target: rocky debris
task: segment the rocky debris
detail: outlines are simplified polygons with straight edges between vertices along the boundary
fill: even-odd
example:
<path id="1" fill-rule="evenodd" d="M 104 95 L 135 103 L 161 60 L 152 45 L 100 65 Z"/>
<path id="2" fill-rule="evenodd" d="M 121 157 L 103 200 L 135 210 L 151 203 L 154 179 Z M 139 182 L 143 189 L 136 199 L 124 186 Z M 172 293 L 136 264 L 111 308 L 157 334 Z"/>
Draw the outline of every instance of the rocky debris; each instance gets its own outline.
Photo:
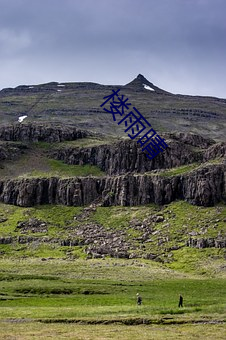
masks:
<path id="1" fill-rule="evenodd" d="M 48 232 L 48 228 L 47 223 L 38 219 L 32 218 L 31 217 L 28 221 L 18 222 L 16 228 L 15 232 L 16 231 L 20 230 L 20 233 L 26 233 L 30 232 L 35 233 L 46 233 Z"/>
<path id="2" fill-rule="evenodd" d="M 220 248 L 226 248 L 226 238 L 220 237 L 216 237 L 218 238 L 203 238 L 197 239 L 191 238 L 187 241 L 186 245 L 190 247 L 201 248 L 207 248 L 211 247 Z"/>
<path id="3" fill-rule="evenodd" d="M 64 226 L 67 233 L 66 237 L 62 235 L 58 237 L 22 235 L 29 232 L 36 233 L 47 232 L 47 224 L 39 219 L 30 219 L 27 221 L 18 222 L 15 232 L 21 233 L 18 236 L 0 237 L 0 244 L 28 244 L 34 248 L 42 244 L 51 244 L 63 247 L 70 247 L 65 249 L 66 255 L 73 258 L 73 247 L 78 246 L 82 247 L 87 255 L 87 258 L 102 258 L 109 256 L 116 258 L 136 258 L 141 257 L 162 262 L 167 262 L 171 261 L 172 253 L 168 252 L 184 247 L 176 244 L 168 248 L 167 244 L 170 240 L 170 235 L 166 229 L 170 227 L 169 223 L 163 224 L 160 229 L 159 224 L 165 221 L 163 214 L 159 213 L 147 216 L 141 221 L 135 218 L 132 219 L 127 226 L 118 229 L 104 226 L 93 222 L 86 222 L 86 215 L 79 215 L 81 224 L 73 226 Z M 219 248 L 226 248 L 226 237 L 220 233 L 214 238 L 196 238 L 200 234 L 191 232 L 187 234 L 187 240 L 184 246 L 202 248 L 212 247 Z M 152 250 L 152 241 L 154 247 Z M 158 250 L 156 251 L 156 245 Z"/>
<path id="4" fill-rule="evenodd" d="M 84 208 L 82 213 L 74 217 L 74 220 L 78 221 L 82 221 L 87 220 L 90 216 L 92 214 L 96 211 L 96 208 L 91 206 L 91 207 Z"/>
<path id="5" fill-rule="evenodd" d="M 155 218 L 156 223 L 163 222 L 164 220 L 164 216 L 160 215 L 155 216 L 156 220 Z"/>
<path id="6" fill-rule="evenodd" d="M 24 244 L 32 244 L 37 246 L 44 243 L 49 244 L 56 244 L 60 246 L 81 246 L 84 244 L 77 239 L 66 239 L 56 238 L 45 236 L 40 237 L 28 236 L 23 236 L 19 235 L 21 236 L 9 237 L 0 237 L 0 244 L 17 244 L 15 243 Z"/>
<path id="7" fill-rule="evenodd" d="M 13 160 L 19 157 L 17 156 L 23 153 L 24 153 L 27 148 L 27 146 L 23 144 L 10 143 L 4 142 L 0 142 L 0 161 L 5 160 Z"/>
<path id="8" fill-rule="evenodd" d="M 126 232 L 122 230 L 113 230 L 109 228 L 106 228 L 101 225 L 93 223 L 89 223 L 87 224 L 83 224 L 76 228 L 75 235 L 80 238 L 80 242 L 87 246 L 85 250 L 89 257 L 98 257 L 102 256 L 109 255 L 113 257 L 118 257 L 129 258 L 128 250 L 133 246 L 126 239 Z"/>
<path id="9" fill-rule="evenodd" d="M 49 125 L 28 124 L 24 123 L 22 124 L 18 124 L 3 126 L 0 127 L 0 140 L 7 141 L 18 141 L 29 142 L 27 141 L 34 142 L 42 141 L 49 142 L 61 142 L 69 140 L 75 140 L 81 138 L 85 138 L 93 135 L 91 132 L 79 130 L 73 126 L 59 126 Z"/>
<path id="10" fill-rule="evenodd" d="M 159 205 L 167 204 L 177 199 L 182 199 L 194 204 L 202 206 L 211 206 L 220 201 L 226 199 L 226 164 L 213 164 L 205 167 L 196 169 L 188 174 L 184 174 L 179 176 L 169 177 L 130 174 L 126 175 L 110 177 L 78 177 L 63 179 L 54 177 L 50 178 L 10 179 L 3 181 L 0 180 L 0 201 L 9 204 L 24 206 L 31 206 L 41 204 L 59 204 L 73 206 L 81 206 L 91 204 L 97 200 L 102 200 L 104 206 L 118 205 L 125 206 L 132 206 L 148 204 L 153 202 Z"/>
<path id="11" fill-rule="evenodd" d="M 63 246 L 71 246 L 69 247 L 76 246 L 82 246 L 83 244 L 83 242 L 81 240 L 77 239 L 63 239 L 65 240 L 60 240 L 60 245 Z"/>
<path id="12" fill-rule="evenodd" d="M 0 237 L 0 244 L 11 244 L 13 241 L 13 237 L 9 236 L 10 237 Z"/>

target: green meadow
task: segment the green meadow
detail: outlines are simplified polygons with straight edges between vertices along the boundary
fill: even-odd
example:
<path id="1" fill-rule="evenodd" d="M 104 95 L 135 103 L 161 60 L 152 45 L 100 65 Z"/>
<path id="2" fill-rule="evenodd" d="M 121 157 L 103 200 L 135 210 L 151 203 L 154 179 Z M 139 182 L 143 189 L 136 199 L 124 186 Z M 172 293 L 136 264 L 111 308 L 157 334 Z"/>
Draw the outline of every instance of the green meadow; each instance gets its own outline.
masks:
<path id="1" fill-rule="evenodd" d="M 198 238 L 200 232 L 207 228 L 204 237 L 216 237 L 219 233 L 224 234 L 225 226 L 226 209 L 224 204 L 208 208 L 192 206 L 185 202 L 177 201 L 163 207 L 152 205 L 137 207 L 98 207 L 82 220 L 78 218 L 84 211 L 84 207 L 71 207 L 48 205 L 26 208 L 0 204 L 0 238 L 14 237 L 14 242 L 9 244 L 0 244 L 0 339 L 101 339 L 202 339 L 224 339 L 226 334 L 226 297 L 225 250 L 216 248 L 197 249 L 185 246 L 190 231 L 196 232 Z M 128 240 L 138 247 L 137 254 L 142 255 L 137 241 L 140 231 L 132 228 L 130 221 L 140 221 L 154 214 L 164 215 L 167 222 L 159 222 L 154 225 L 152 240 L 143 251 L 159 254 L 159 262 L 142 258 L 122 259 L 108 257 L 97 259 L 88 259 L 83 246 L 63 246 L 58 243 L 40 242 L 40 238 L 68 239 L 81 223 L 97 223 L 110 230 L 126 230 Z M 46 230 L 35 232 L 29 229 L 25 235 L 23 230 L 17 228 L 18 222 L 30 219 L 38 219 L 47 224 Z M 37 237 L 37 243 L 17 243 L 16 237 Z M 184 297 L 184 308 L 178 308 L 179 293 Z M 141 306 L 137 306 L 136 295 L 139 291 L 143 301 Z M 160 235 L 164 239 L 168 236 L 168 244 L 158 245 Z M 169 250 L 177 245 L 181 246 L 177 249 Z"/>
<path id="2" fill-rule="evenodd" d="M 1 338 L 14 337 L 18 339 L 38 338 L 40 336 L 51 338 L 59 338 L 67 333 L 70 339 L 132 339 L 136 337 L 141 340 L 144 331 L 144 339 L 152 339 L 151 335 L 156 334 L 156 339 L 163 339 L 165 333 L 169 331 L 169 339 L 175 331 L 175 336 L 185 333 L 192 337 L 199 333 L 206 334 L 213 328 L 217 339 L 221 339 L 225 333 L 226 309 L 226 280 L 222 278 L 213 278 L 203 277 L 192 274 L 186 274 L 169 269 L 160 264 L 146 260 L 98 259 L 92 260 L 79 259 L 72 261 L 63 259 L 25 258 L 1 258 L 0 263 L 1 268 L 0 283 L 0 310 Z M 184 295 L 184 308 L 178 308 L 178 294 Z M 136 292 L 141 294 L 143 301 L 142 306 L 136 306 Z"/>

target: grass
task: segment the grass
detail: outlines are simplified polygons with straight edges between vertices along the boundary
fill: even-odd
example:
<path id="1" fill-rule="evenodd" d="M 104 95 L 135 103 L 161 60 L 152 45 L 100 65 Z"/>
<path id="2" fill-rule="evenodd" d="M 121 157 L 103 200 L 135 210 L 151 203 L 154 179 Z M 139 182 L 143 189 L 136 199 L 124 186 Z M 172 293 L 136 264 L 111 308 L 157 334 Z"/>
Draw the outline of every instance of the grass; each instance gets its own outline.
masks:
<path id="1" fill-rule="evenodd" d="M 221 276 L 225 276 L 224 268 L 224 253 L 221 249 L 213 248 L 209 248 L 201 249 L 185 247 L 178 250 L 173 251 L 173 257 L 174 261 L 168 265 L 169 268 L 177 270 L 180 270 L 184 272 L 192 272 L 196 271 L 198 273 L 202 275 L 208 274 L 212 276 L 217 275 Z"/>
<path id="2" fill-rule="evenodd" d="M 96 146 L 100 145 L 109 144 L 115 141 L 119 141 L 115 138 L 110 136 L 111 137 L 102 136 L 100 137 L 96 136 L 98 137 L 94 137 L 80 138 L 75 140 L 69 141 L 65 141 L 58 143 L 53 143 L 45 142 L 41 141 L 32 143 L 32 146 L 37 149 L 50 150 L 65 148 L 71 147 L 76 148 L 76 147 L 81 148 Z"/>
<path id="3" fill-rule="evenodd" d="M 211 164 L 218 164 L 222 163 L 222 158 L 217 158 L 201 164 L 199 163 L 194 163 L 177 167 L 165 170 L 163 170 L 158 173 L 157 174 L 158 175 L 162 177 L 167 177 L 180 175 L 185 174 Z M 149 175 L 154 175 L 151 173 L 146 173 Z M 154 174 L 155 175 L 156 175 L 156 173 Z"/>
<path id="4" fill-rule="evenodd" d="M 226 301 L 225 278 L 216 277 L 210 278 L 206 275 L 197 275 L 190 269 L 185 273 L 193 251 L 199 251 L 192 249 L 184 268 L 177 266 L 169 268 L 165 265 L 151 261 L 139 259 L 135 260 L 124 260 L 107 258 L 98 260 L 88 260 L 80 258 L 72 260 L 62 258 L 63 252 L 59 258 L 54 249 L 46 253 L 42 252 L 42 258 L 38 258 L 36 254 L 29 253 L 29 257 L 1 256 L 0 261 L 0 321 L 2 338 L 16 337 L 18 339 L 54 338 L 91 339 L 127 339 L 140 338 L 141 333 L 144 339 L 161 339 L 170 338 L 179 339 L 183 336 L 188 339 L 200 336 L 200 332 L 204 338 L 210 339 L 214 332 L 213 339 L 224 339 L 226 312 L 225 307 Z M 57 207 L 52 206 L 49 213 L 47 207 L 39 208 L 39 217 L 46 216 L 49 222 L 54 224 L 58 221 L 59 225 L 71 220 L 75 212 L 70 206 L 66 213 L 57 212 Z M 143 303 L 141 307 L 136 307 L 136 295 L 137 291 L 142 295 Z M 184 296 L 184 307 L 179 309 L 177 306 L 179 293 Z M 182 258 L 187 259 L 183 254 L 178 254 L 179 264 Z M 194 261 L 203 258 L 201 254 L 194 257 Z M 137 213 L 136 209 L 133 214 Z"/>
<path id="5" fill-rule="evenodd" d="M 225 269 L 224 249 L 209 248 L 201 249 L 184 247 L 190 231 L 197 232 L 196 237 L 213 237 L 225 231 L 226 208 L 224 204 L 209 208 L 197 207 L 182 201 L 178 201 L 162 207 L 151 205 L 139 207 L 98 207 L 84 220 L 75 219 L 84 212 L 82 207 L 72 207 L 49 205 L 26 208 L 0 204 L 1 236 L 26 236 L 62 239 L 73 238 L 73 231 L 82 223 L 96 222 L 112 230 L 123 230 L 127 232 L 128 237 L 140 250 L 140 245 L 136 238 L 140 232 L 131 226 L 131 221 L 142 221 L 150 216 L 157 215 L 164 216 L 164 221 L 151 226 L 156 233 L 152 237 L 152 242 L 147 244 L 143 252 L 162 253 L 161 258 L 166 259 L 165 264 L 143 259 L 87 259 L 83 247 L 62 246 L 58 243 L 38 243 L 21 244 L 17 243 L 0 245 L 0 321 L 2 338 L 33 339 L 43 338 L 102 339 L 131 339 L 135 338 L 152 339 L 179 339 L 183 337 L 187 339 L 200 338 L 224 339 L 226 315 Z M 47 223 L 47 233 L 29 233 L 24 235 L 16 228 L 17 222 L 31 219 L 33 217 Z M 139 309 L 136 304 L 136 292 L 141 294 L 143 303 Z M 184 307 L 178 309 L 178 294 L 184 296 Z M 159 236 L 168 237 L 169 242 L 158 245 Z M 181 245 L 178 250 L 169 250 L 170 246 Z M 198 234 L 203 228 L 207 228 L 205 234 Z"/>
<path id="6" fill-rule="evenodd" d="M 0 168 L 0 174 L 2 178 L 33 178 L 37 177 L 44 178 L 55 177 L 53 176 L 64 178 L 79 176 L 83 177 L 90 176 L 102 176 L 106 174 L 97 166 L 88 164 L 84 165 L 69 165 L 59 160 L 50 159 L 46 156 L 38 154 L 33 154 L 32 158 L 28 155 L 24 155 L 17 160 L 4 162 L 4 168 Z"/>
<path id="7" fill-rule="evenodd" d="M 185 325 L 160 326 L 152 325 L 129 326 L 123 325 L 87 325 L 62 323 L 58 324 L 47 324 L 30 322 L 17 324 L 0 322 L 1 330 L 2 339 L 7 339 L 15 338 L 19 340 L 42 339 L 64 339 L 64 338 L 76 340 L 86 339 L 87 340 L 123 340 L 140 339 L 142 334 L 142 339 L 147 340 L 153 340 L 166 339 L 166 335 L 169 340 L 179 339 L 183 338 L 188 340 L 196 338 L 213 340 L 217 339 L 221 340 L 225 339 L 225 325 L 204 325 L 200 324 L 194 325 L 189 324 Z"/>
<path id="8" fill-rule="evenodd" d="M 155 213 L 159 211 L 159 207 L 154 204 L 150 204 L 146 206 L 132 207 L 115 206 L 107 207 L 98 207 L 92 218 L 95 221 L 103 225 L 107 228 L 109 227 L 114 228 L 120 228 L 122 229 L 129 226 L 129 222 L 133 219 L 136 219 L 141 220 L 151 212 L 151 213 Z"/>
<path id="9" fill-rule="evenodd" d="M 190 238 L 196 239 L 205 238 L 215 238 L 219 235 L 225 236 L 226 205 L 222 204 L 208 208 L 193 206 L 183 201 L 177 201 L 161 208 L 153 204 L 139 207 L 98 207 L 83 218 L 76 218 L 85 212 L 84 207 L 74 207 L 50 205 L 44 205 L 26 208 L 0 204 L 0 237 L 14 237 L 14 242 L 10 244 L 1 244 L 1 256 L 15 256 L 16 258 L 27 257 L 80 258 L 87 257 L 84 251 L 85 245 L 77 246 L 61 246 L 61 240 L 72 240 L 80 244 L 81 237 L 77 235 L 77 231 L 84 224 L 99 224 L 112 233 L 122 231 L 127 242 L 131 244 L 131 253 L 135 253 L 137 257 L 143 257 L 147 254 L 152 254 L 171 268 L 184 272 L 204 274 L 213 277 L 225 277 L 224 265 L 225 249 L 209 248 L 201 249 L 185 247 Z M 136 228 L 136 223 L 141 224 L 152 215 L 162 215 L 164 220 L 158 223 L 150 222 L 149 225 L 152 231 L 150 235 L 150 242 L 143 242 L 137 239 L 144 233 L 140 227 Z M 45 231 L 25 230 L 16 227 L 20 221 L 28 221 L 35 218 L 46 224 Z M 30 236 L 35 240 L 26 244 L 20 244 L 16 241 L 19 236 L 26 238 Z"/>
<path id="10" fill-rule="evenodd" d="M 96 260 L 83 260 L 79 259 L 74 261 L 55 259 L 44 260 L 31 258 L 24 259 L 6 258 L 0 260 L 1 273 L 0 278 L 0 312 L 1 336 L 16 336 L 26 339 L 51 336 L 59 338 L 65 336 L 81 339 L 109 339 L 120 339 L 130 339 L 142 333 L 148 339 L 155 334 L 157 338 L 164 339 L 167 331 L 172 336 L 194 336 L 202 329 L 206 336 L 215 330 L 215 338 L 218 333 L 219 339 L 225 328 L 225 305 L 226 301 L 225 284 L 225 279 L 212 279 L 180 273 L 168 269 L 161 265 L 151 261 L 137 260 L 118 260 L 114 259 Z M 184 307 L 179 309 L 177 305 L 179 292 L 184 296 Z M 139 308 L 136 304 L 136 292 L 141 294 L 144 303 Z M 197 325 L 191 327 L 192 323 L 201 323 Z M 99 335 L 106 331 L 103 336 Z"/>
<path id="11" fill-rule="evenodd" d="M 35 218 L 46 222 L 50 230 L 50 235 L 52 234 L 51 230 L 54 229 L 56 237 L 59 232 L 61 227 L 62 229 L 65 225 L 70 226 L 75 224 L 74 217 L 82 211 L 82 207 L 72 207 L 64 206 L 46 205 L 38 206 L 30 208 L 25 208 L 7 205 L 0 203 L 0 218 L 4 218 L 7 220 L 1 223 L 1 229 L 0 236 L 18 235 L 18 231 L 14 231 L 18 223 L 19 222 L 28 220 L 32 218 Z"/>
<path id="12" fill-rule="evenodd" d="M 185 165 L 170 169 L 168 170 L 162 171 L 158 174 L 162 177 L 166 177 L 180 175 L 187 173 L 193 170 L 198 168 L 199 166 L 199 164 L 197 163 L 192 163 L 194 164 Z"/>
<path id="13" fill-rule="evenodd" d="M 21 153 L 19 157 L 12 160 L 3 161 L 0 168 L 0 177 L 4 179 L 7 178 L 25 178 L 42 177 L 48 178 L 54 176 L 64 178 L 79 176 L 85 177 L 90 176 L 102 176 L 106 174 L 97 166 L 88 164 L 82 165 L 71 165 L 67 164 L 62 161 L 50 158 L 49 153 L 56 148 L 76 145 L 89 145 L 97 143 L 101 144 L 103 141 L 96 139 L 79 139 L 79 140 L 62 143 L 52 143 L 42 142 L 22 144 L 26 149 L 26 153 Z M 12 148 L 17 144 L 14 142 L 10 144 Z"/>
<path id="14" fill-rule="evenodd" d="M 22 177 L 53 177 L 55 176 L 63 178 L 78 176 L 84 177 L 89 176 L 102 176 L 106 173 L 102 172 L 99 167 L 92 165 L 88 164 L 84 165 L 69 165 L 64 163 L 63 161 L 51 159 L 48 159 L 47 162 L 49 168 L 47 171 L 35 170 L 34 170 L 29 173 L 22 175 Z"/>

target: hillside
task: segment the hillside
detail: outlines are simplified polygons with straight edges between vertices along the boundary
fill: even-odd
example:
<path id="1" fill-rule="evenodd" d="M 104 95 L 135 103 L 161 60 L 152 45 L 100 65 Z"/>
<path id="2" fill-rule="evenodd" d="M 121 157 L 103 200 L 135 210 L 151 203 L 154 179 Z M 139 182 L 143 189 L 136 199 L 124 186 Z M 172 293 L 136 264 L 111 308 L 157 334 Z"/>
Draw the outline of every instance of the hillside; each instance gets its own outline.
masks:
<path id="1" fill-rule="evenodd" d="M 186 257 L 189 248 L 209 248 L 212 255 L 217 251 L 220 267 L 222 263 L 226 239 L 225 228 L 226 210 L 225 206 L 226 192 L 225 164 L 226 144 L 193 134 L 176 133 L 162 133 L 170 147 L 150 161 L 138 146 L 136 141 L 115 139 L 74 128 L 37 125 L 24 123 L 0 128 L 0 154 L 1 166 L 0 170 L 1 232 L 0 242 L 4 247 L 1 254 L 14 254 L 14 247 L 18 243 L 17 254 L 37 254 L 43 248 L 53 247 L 58 256 L 107 256 L 129 258 L 142 257 L 165 263 L 173 263 L 178 261 L 178 253 Z M 20 244 L 27 245 L 24 253 Z M 36 243 L 38 250 L 31 251 Z M 4 204 L 18 206 L 13 208 Z M 193 208 L 191 204 L 199 206 Z M 208 257 L 208 251 L 204 255 Z"/>
<path id="2" fill-rule="evenodd" d="M 26 339 L 52 337 L 57 340 L 63 333 L 73 340 L 77 335 L 82 339 L 101 339 L 103 332 L 110 339 L 118 339 L 119 331 L 125 339 L 139 339 L 141 334 L 144 339 L 165 339 L 166 333 L 175 339 L 175 331 L 181 337 L 200 337 L 200 332 L 207 339 L 224 339 L 225 324 L 226 230 L 226 99 L 174 95 L 158 87 L 140 75 L 125 86 L 107 86 L 91 83 L 54 83 L 5 89 L 0 92 L 0 287 L 0 311 L 1 337 Z M 135 140 L 130 140 L 124 132 L 100 106 L 104 96 L 110 95 L 112 88 L 119 88 L 140 111 L 166 141 L 169 147 L 150 161 Z M 178 308 L 178 294 L 184 295 L 184 307 Z M 137 291 L 142 295 L 143 305 L 136 306 Z"/>
<path id="3" fill-rule="evenodd" d="M 122 128 L 117 125 L 109 114 L 104 112 L 100 106 L 103 101 L 103 97 L 109 95 L 112 89 L 120 88 L 122 94 L 129 98 L 129 100 L 144 116 L 158 132 L 191 132 L 219 140 L 225 140 L 226 132 L 226 99 L 222 99 L 211 97 L 192 96 L 172 94 L 158 87 L 149 81 L 143 75 L 139 75 L 134 80 L 125 85 L 102 85 L 94 83 L 60 83 L 54 82 L 45 84 L 35 85 L 19 86 L 15 88 L 8 88 L 0 91 L 0 107 L 1 125 L 16 123 L 21 116 L 27 116 L 24 122 L 29 123 L 53 123 L 60 125 L 75 126 L 82 130 L 87 130 L 113 136 L 125 136 Z"/>
<path id="4" fill-rule="evenodd" d="M 0 93 L 0 202 L 2 202 L 2 244 L 11 245 L 6 252 L 10 254 L 15 244 L 20 240 L 28 246 L 34 242 L 76 247 L 86 253 L 119 257 L 142 257 L 156 259 L 167 263 L 169 256 L 174 261 L 170 251 L 190 247 L 213 248 L 225 248 L 225 235 L 226 165 L 225 161 L 226 151 L 226 100 L 217 98 L 180 95 L 175 95 L 160 88 L 139 74 L 135 79 L 125 85 L 107 86 L 94 83 L 51 83 L 38 85 L 20 86 L 14 89 L 3 89 Z M 124 132 L 100 106 L 104 97 L 110 94 L 112 89 L 118 89 L 130 100 L 167 142 L 168 148 L 152 160 L 148 159 L 135 140 L 131 141 Z M 45 209 L 50 210 L 58 205 L 63 215 L 70 211 L 74 214 L 71 218 L 67 218 L 58 225 L 43 216 L 40 220 L 38 210 Z M 188 217 L 182 209 L 188 209 L 191 219 L 200 222 L 195 225 L 185 223 Z M 108 216 L 110 222 L 107 226 L 101 215 Z M 205 211 L 203 218 L 200 210 L 189 205 L 196 205 Z M 17 119 L 22 116 L 27 116 L 20 124 Z M 12 210 L 7 208 L 5 204 L 17 206 Z M 145 217 L 140 215 L 145 208 Z M 117 223 L 117 214 L 122 216 Z M 134 252 L 136 245 L 141 249 Z M 15 218 L 10 215 L 16 211 Z"/>

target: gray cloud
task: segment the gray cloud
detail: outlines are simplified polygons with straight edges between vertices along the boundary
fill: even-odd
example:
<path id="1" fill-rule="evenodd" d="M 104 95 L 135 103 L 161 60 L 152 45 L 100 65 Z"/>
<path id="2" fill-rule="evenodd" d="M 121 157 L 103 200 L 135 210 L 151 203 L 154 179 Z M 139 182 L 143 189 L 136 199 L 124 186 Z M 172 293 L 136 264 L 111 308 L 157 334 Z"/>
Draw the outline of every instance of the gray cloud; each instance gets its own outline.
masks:
<path id="1" fill-rule="evenodd" d="M 32 84 L 51 81 L 92 81 L 109 84 L 123 84 L 128 82 L 139 73 L 143 73 L 148 79 L 164 89 L 176 93 L 208 95 L 226 97 L 226 68 L 225 64 L 226 54 L 226 45 L 225 40 L 226 32 L 225 15 L 226 5 L 224 0 L 97 0 L 0 0 L 0 65 L 1 75 L 0 88 L 25 84 Z"/>

